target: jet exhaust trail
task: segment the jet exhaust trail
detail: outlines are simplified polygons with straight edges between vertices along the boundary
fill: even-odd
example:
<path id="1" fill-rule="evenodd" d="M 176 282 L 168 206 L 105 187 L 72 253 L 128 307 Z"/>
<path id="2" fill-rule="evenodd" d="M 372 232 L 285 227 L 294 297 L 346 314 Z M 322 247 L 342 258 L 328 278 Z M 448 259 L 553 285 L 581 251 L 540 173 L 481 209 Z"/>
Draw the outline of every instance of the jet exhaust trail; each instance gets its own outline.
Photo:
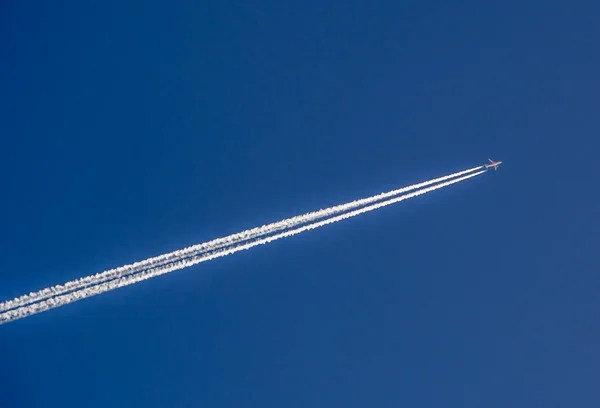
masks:
<path id="1" fill-rule="evenodd" d="M 458 177 L 481 169 L 485 166 L 476 167 L 420 183 L 339 205 L 293 217 L 206 242 L 130 264 L 67 282 L 61 285 L 57 285 L 0 303 L 0 312 L 10 310 L 84 288 L 115 279 L 174 262 L 178 260 L 240 243 L 332 215 L 398 195 L 410 191 Z"/>
<path id="2" fill-rule="evenodd" d="M 232 247 L 218 248 L 211 252 L 197 254 L 177 260 L 172 263 L 149 268 L 136 274 L 125 275 L 111 281 L 107 281 L 66 294 L 60 295 L 35 303 L 19 307 L 13 310 L 0 313 L 0 324 L 6 323 L 61 306 L 89 297 L 97 295 L 117 288 L 127 286 L 148 279 L 214 259 L 225 256 L 260 245 L 266 244 L 279 239 L 295 235 L 365 213 L 448 186 L 479 175 L 488 170 L 483 170 L 425 188 L 394 198 L 320 221 L 263 238 L 258 239 Z"/>

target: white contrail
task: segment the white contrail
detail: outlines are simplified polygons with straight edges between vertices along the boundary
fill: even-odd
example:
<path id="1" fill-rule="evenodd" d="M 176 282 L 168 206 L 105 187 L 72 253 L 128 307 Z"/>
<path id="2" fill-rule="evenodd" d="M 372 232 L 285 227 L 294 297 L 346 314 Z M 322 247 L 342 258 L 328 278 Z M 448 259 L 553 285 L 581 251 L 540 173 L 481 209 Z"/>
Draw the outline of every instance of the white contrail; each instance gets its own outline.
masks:
<path id="1" fill-rule="evenodd" d="M 302 232 L 314 229 L 368 212 L 451 185 L 487 172 L 484 170 L 458 178 L 391 199 L 317 222 L 270 236 L 229 248 L 220 249 L 207 254 L 198 255 L 176 261 L 170 264 L 148 269 L 133 275 L 129 275 L 80 290 L 8 311 L 0 314 L 0 324 L 6 323 L 61 306 L 89 297 L 94 296 L 118 288 L 126 286 L 148 279 L 214 259 L 225 256 L 260 245 L 269 243 L 276 240 L 298 234 Z"/>
<path id="2" fill-rule="evenodd" d="M 277 222 L 258 227 L 168 253 L 85 277 L 73 280 L 60 285 L 54 286 L 0 303 L 0 312 L 12 309 L 53 297 L 124 276 L 169 263 L 188 257 L 246 241 L 335 214 L 385 199 L 405 192 L 414 190 L 480 170 L 483 166 L 473 168 L 431 180 L 343 204 L 293 217 Z"/>

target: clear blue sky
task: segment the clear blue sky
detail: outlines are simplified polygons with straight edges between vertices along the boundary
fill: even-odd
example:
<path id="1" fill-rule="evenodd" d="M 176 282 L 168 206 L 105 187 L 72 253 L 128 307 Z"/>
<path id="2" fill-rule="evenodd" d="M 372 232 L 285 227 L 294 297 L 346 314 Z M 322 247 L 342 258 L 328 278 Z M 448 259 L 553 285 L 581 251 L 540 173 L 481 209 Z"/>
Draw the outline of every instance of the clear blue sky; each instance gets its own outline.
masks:
<path id="1" fill-rule="evenodd" d="M 0 407 L 349 407 L 595 407 L 600 406 L 599 247 L 600 55 L 599 1 L 410 2 L 388 1 L 248 1 L 5 1 L 0 5 L 0 300 L 278 219 L 435 177 L 483 163 L 488 157 L 505 161 L 499 171 L 374 213 L 90 299 L 0 327 Z"/>

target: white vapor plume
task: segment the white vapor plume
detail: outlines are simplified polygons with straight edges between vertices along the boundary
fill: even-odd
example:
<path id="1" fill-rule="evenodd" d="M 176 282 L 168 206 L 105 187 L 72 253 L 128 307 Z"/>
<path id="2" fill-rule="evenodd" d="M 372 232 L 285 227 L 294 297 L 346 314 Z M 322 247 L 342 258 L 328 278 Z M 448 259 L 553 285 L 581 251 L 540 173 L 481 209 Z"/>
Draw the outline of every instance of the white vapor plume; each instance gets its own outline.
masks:
<path id="1" fill-rule="evenodd" d="M 135 274 L 125 276 L 66 294 L 57 296 L 40 302 L 20 307 L 16 309 L 0 313 L 0 324 L 6 323 L 61 306 L 115 289 L 126 286 L 148 279 L 214 259 L 225 256 L 260 245 L 266 244 L 279 239 L 291 236 L 327 225 L 390 205 L 417 196 L 451 185 L 484 173 L 487 170 L 483 170 L 425 188 L 394 198 L 320 221 L 263 238 L 258 239 L 232 247 L 217 249 L 212 252 L 196 255 L 175 261 L 169 264 L 150 268 Z"/>
<path id="2" fill-rule="evenodd" d="M 359 207 L 407 192 L 468 174 L 483 168 L 483 165 L 470 169 L 398 189 L 339 205 L 293 217 L 206 242 L 130 264 L 85 277 L 72 280 L 63 284 L 50 287 L 0 303 L 0 312 L 20 307 L 84 288 L 156 267 L 174 262 L 178 260 L 261 237 L 279 231 Z"/>

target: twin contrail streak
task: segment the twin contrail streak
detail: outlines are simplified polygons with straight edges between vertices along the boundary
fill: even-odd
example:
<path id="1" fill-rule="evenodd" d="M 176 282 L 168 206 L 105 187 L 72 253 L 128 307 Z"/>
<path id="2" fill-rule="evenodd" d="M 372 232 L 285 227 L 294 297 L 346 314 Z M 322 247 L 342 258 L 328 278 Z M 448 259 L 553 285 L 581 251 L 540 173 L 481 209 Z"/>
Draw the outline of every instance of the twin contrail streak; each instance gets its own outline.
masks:
<path id="1" fill-rule="evenodd" d="M 9 308 L 13 308 L 0 314 L 0 324 L 11 322 L 22 318 L 112 290 L 217 258 L 222 257 L 244 250 L 330 224 L 368 212 L 457 183 L 484 173 L 487 170 L 473 172 L 483 167 L 478 167 L 447 176 L 435 180 L 450 180 L 397 197 L 294 229 L 288 229 L 294 226 L 346 210 L 394 196 L 400 193 L 436 183 L 434 180 L 360 200 L 281 221 L 273 224 L 225 237 L 218 245 L 216 240 L 150 259 L 160 259 L 160 265 L 147 260 L 131 265 L 138 265 L 146 261 L 147 266 L 136 273 L 127 273 L 129 265 L 109 271 L 122 271 L 121 275 L 115 275 L 112 280 L 105 280 L 92 286 L 88 283 L 81 288 L 65 294 L 54 294 L 36 303 L 27 302 L 20 306 L 14 306 L 20 298 L 15 299 Z M 77 281 L 93 282 L 94 277 L 103 274 L 98 274 Z M 286 231 L 277 234 L 265 237 L 264 236 L 286 228 Z M 49 288 L 36 293 L 46 294 L 53 291 Z M 456 178 L 464 173 L 469 175 Z M 225 244 L 228 239 L 231 243 Z"/>
<path id="2" fill-rule="evenodd" d="M 0 312 L 10 310 L 57 296 L 63 294 L 99 284 L 108 281 L 174 262 L 178 260 L 226 247 L 300 225 L 306 223 L 388 198 L 410 191 L 421 188 L 480 170 L 483 166 L 477 167 L 409 186 L 343 204 L 293 217 L 259 227 L 251 229 L 172 252 L 109 270 L 54 286 L 0 303 Z"/>

